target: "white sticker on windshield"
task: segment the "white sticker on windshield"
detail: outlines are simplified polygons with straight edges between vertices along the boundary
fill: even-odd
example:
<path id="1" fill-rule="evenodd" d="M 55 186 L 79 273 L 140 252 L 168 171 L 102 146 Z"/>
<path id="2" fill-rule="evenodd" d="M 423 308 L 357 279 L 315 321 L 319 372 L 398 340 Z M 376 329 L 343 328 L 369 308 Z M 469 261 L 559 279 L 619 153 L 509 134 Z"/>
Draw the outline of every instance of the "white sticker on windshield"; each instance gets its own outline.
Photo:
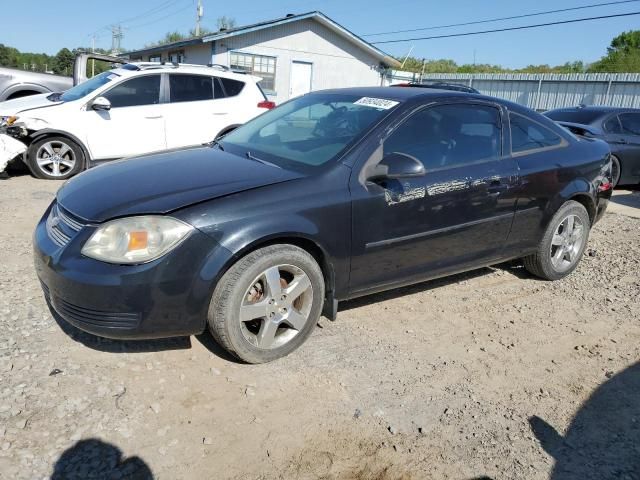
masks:
<path id="1" fill-rule="evenodd" d="M 108 80 L 112 80 L 119 77 L 115 74 L 111 74 L 107 76 Z"/>
<path id="2" fill-rule="evenodd" d="M 353 103 L 356 105 L 359 105 L 381 109 L 387 110 L 392 108 L 396 106 L 400 102 L 385 99 L 368 97 L 364 97 Z"/>

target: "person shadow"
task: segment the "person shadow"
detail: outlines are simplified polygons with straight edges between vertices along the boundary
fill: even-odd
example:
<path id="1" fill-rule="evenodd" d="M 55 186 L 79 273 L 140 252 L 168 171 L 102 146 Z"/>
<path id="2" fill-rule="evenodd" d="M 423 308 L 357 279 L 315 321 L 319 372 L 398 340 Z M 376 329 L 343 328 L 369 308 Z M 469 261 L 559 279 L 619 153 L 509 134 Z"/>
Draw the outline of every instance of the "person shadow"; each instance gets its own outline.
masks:
<path id="1" fill-rule="evenodd" d="M 140 457 L 136 456 L 125 458 L 121 450 L 116 446 L 95 438 L 78 441 L 75 445 L 64 451 L 55 464 L 50 479 L 55 480 L 114 480 L 118 479 L 137 480 L 153 480 L 154 476 L 150 468 Z"/>
<path id="2" fill-rule="evenodd" d="M 529 417 L 530 427 L 546 452 L 554 458 L 555 463 L 550 480 L 605 480 L 609 479 L 640 480 L 640 361 L 610 379 L 597 388 L 575 415 L 564 437 L 552 426 L 538 416 Z"/>

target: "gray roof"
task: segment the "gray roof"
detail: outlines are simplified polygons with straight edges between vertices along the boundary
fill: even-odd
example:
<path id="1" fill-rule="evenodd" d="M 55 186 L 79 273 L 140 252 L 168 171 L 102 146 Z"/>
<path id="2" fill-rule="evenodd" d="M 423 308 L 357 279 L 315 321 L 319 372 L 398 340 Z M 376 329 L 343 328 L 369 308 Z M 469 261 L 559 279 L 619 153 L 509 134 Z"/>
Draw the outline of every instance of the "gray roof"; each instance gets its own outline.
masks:
<path id="1" fill-rule="evenodd" d="M 324 26 L 368 52 L 385 65 L 394 68 L 399 68 L 401 64 L 395 59 L 331 19 L 319 11 L 314 11 L 296 15 L 290 14 L 284 17 L 248 25 L 225 29 L 199 37 L 190 39 L 127 52 L 126 56 L 145 54 L 150 54 L 197 44 L 210 42 L 265 29 L 284 24 L 307 19 L 311 19 L 318 22 Z"/>

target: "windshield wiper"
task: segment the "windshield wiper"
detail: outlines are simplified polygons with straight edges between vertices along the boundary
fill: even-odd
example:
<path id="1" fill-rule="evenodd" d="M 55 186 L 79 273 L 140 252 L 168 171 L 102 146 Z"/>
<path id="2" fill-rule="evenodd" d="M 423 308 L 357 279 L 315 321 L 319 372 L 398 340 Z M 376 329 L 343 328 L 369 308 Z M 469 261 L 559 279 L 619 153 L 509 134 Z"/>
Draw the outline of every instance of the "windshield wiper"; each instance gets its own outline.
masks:
<path id="1" fill-rule="evenodd" d="M 252 151 L 247 151 L 245 155 L 247 158 L 258 162 L 267 165 L 281 169 L 282 167 L 279 166 L 275 164 L 259 158 L 255 156 L 250 152 Z"/>
<path id="2" fill-rule="evenodd" d="M 212 141 L 204 145 L 208 145 L 212 147 L 215 146 L 217 146 L 221 151 L 225 151 L 221 143 L 217 140 L 212 140 Z"/>

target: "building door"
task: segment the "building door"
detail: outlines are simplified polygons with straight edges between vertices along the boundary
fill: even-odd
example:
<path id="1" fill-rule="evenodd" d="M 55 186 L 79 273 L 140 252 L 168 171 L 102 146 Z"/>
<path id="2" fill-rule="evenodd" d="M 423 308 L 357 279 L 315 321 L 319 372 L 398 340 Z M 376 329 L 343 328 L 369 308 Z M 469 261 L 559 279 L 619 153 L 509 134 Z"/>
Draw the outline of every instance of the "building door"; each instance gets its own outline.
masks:
<path id="1" fill-rule="evenodd" d="M 305 94 L 311 91 L 312 81 L 312 63 L 305 62 L 293 61 L 292 64 L 291 76 L 290 97 L 291 98 L 297 97 Z"/>

